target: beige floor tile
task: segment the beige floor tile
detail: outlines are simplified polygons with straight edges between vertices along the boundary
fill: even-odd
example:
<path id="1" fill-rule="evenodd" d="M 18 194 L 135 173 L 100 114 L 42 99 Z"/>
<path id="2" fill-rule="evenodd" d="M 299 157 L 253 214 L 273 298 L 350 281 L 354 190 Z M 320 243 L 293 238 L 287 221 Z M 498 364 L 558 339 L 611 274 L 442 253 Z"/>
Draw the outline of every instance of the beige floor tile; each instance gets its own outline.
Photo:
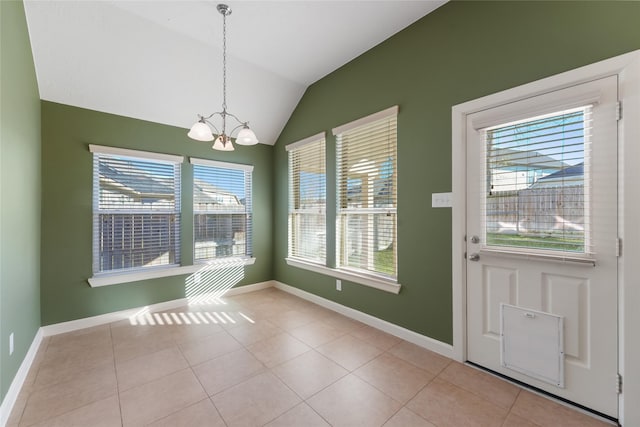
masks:
<path id="1" fill-rule="evenodd" d="M 170 327 L 163 325 L 132 324 L 130 320 L 125 319 L 111 324 L 111 336 L 114 347 L 128 341 L 134 341 L 143 337 L 147 338 L 152 337 L 160 338 L 161 337 L 171 338 L 171 331 Z"/>
<path id="2" fill-rule="evenodd" d="M 401 403 L 405 403 L 415 396 L 427 383 L 433 379 L 434 375 L 396 357 L 389 354 L 382 354 L 354 372 L 359 377 Z"/>
<path id="3" fill-rule="evenodd" d="M 518 395 L 520 388 L 496 377 L 468 366 L 463 365 L 457 362 L 452 362 L 442 371 L 438 377 L 475 394 L 507 410 L 511 408 Z"/>
<path id="4" fill-rule="evenodd" d="M 16 427 L 19 423 L 29 398 L 31 391 L 27 390 L 23 387 L 18 396 L 9 415 L 6 425 L 6 427 Z"/>
<path id="5" fill-rule="evenodd" d="M 486 427 L 501 426 L 505 419 L 508 411 L 497 406 L 469 392 L 440 379 L 436 378 L 405 406 L 411 410 L 439 427 L 470 427 L 481 426 Z"/>
<path id="6" fill-rule="evenodd" d="M 274 419 L 300 403 L 300 398 L 270 372 L 264 372 L 211 398 L 228 426 L 260 426 Z"/>
<path id="7" fill-rule="evenodd" d="M 435 425 L 427 421 L 418 415 L 404 407 L 398 411 L 388 422 L 384 424 L 384 427 L 436 427 Z"/>
<path id="8" fill-rule="evenodd" d="M 120 399 L 123 423 L 124 426 L 137 426 L 147 424 L 187 407 L 206 398 L 206 393 L 190 369 L 185 369 L 120 393 Z"/>
<path id="9" fill-rule="evenodd" d="M 501 427 L 539 427 L 538 425 L 530 421 L 520 417 L 512 413 L 509 413 L 505 421 Z"/>
<path id="10" fill-rule="evenodd" d="M 189 366 L 187 362 L 178 348 L 175 346 L 163 350 L 123 362 L 116 363 L 116 370 L 118 381 L 118 388 L 121 392 L 157 379 L 186 368 Z"/>
<path id="11" fill-rule="evenodd" d="M 386 350 L 403 341 L 399 338 L 372 327 L 366 325 L 350 332 L 351 335 L 361 340 L 384 350 Z"/>
<path id="12" fill-rule="evenodd" d="M 348 371 L 334 362 L 317 352 L 312 350 L 301 355 L 273 369 L 274 373 L 301 397 L 305 399 L 318 392 L 349 373 Z"/>
<path id="13" fill-rule="evenodd" d="M 584 414 L 578 412 L 572 409 L 522 389 L 511 411 L 513 414 L 530 421 L 532 421 L 542 427 L 549 427 L 562 425 L 564 427 L 600 427 L 609 426 L 609 424 Z"/>
<path id="14" fill-rule="evenodd" d="M 158 318 L 164 322 L 167 328 L 173 332 L 182 331 L 190 331 L 189 334 L 204 336 L 220 330 L 222 326 L 224 318 L 214 315 L 220 310 L 212 308 L 210 313 L 207 311 L 199 311 L 193 310 L 187 307 L 180 308 L 154 313 L 154 317 Z M 213 315 L 206 315 L 208 313 Z"/>
<path id="15" fill-rule="evenodd" d="M 343 378 L 307 400 L 308 404 L 319 414 L 333 426 L 380 426 L 390 418 L 402 405 L 357 377 L 351 374 Z"/>
<path id="16" fill-rule="evenodd" d="M 276 299 L 272 294 L 261 291 L 251 292 L 239 294 L 226 298 L 231 302 L 238 304 L 242 306 L 251 306 L 251 307 L 273 301 Z"/>
<path id="17" fill-rule="evenodd" d="M 349 335 L 346 335 L 316 348 L 318 351 L 331 359 L 350 371 L 358 368 L 374 358 L 384 351 Z"/>
<path id="18" fill-rule="evenodd" d="M 183 325 L 175 325 L 170 328 L 173 338 L 178 344 L 195 342 L 218 332 L 225 331 L 221 325 L 209 323 L 208 324 L 200 323 L 201 324 Z M 202 317 L 201 322 L 207 321 L 208 322 L 213 322 L 202 313 L 198 312 L 195 315 Z"/>
<path id="19" fill-rule="evenodd" d="M 346 333 L 350 333 L 366 325 L 360 322 L 350 318 L 334 312 L 332 316 L 327 316 L 323 321 L 332 327 L 342 332 Z"/>
<path id="20" fill-rule="evenodd" d="M 151 427 L 225 427 L 226 425 L 211 401 L 207 398 L 195 404 L 174 413 L 148 425 Z"/>
<path id="21" fill-rule="evenodd" d="M 122 362 L 131 359 L 143 356 L 171 347 L 176 344 L 172 337 L 169 330 L 165 329 L 157 329 L 147 335 L 142 335 L 119 342 L 114 344 L 113 349 L 116 362 Z"/>
<path id="22" fill-rule="evenodd" d="M 63 351 L 69 348 L 78 349 L 80 348 L 106 344 L 111 344 L 111 337 L 109 325 L 102 325 L 98 326 L 82 329 L 66 333 L 55 335 L 51 337 L 47 351 L 52 352 L 59 351 Z"/>
<path id="23" fill-rule="evenodd" d="M 293 309 L 289 309 L 286 311 L 280 312 L 270 316 L 269 321 L 284 330 L 289 331 L 308 324 L 318 320 L 318 316 Z"/>
<path id="24" fill-rule="evenodd" d="M 415 365 L 420 368 L 435 374 L 439 373 L 452 361 L 450 359 L 406 341 L 403 341 L 390 349 L 389 352 L 395 356 Z"/>
<path id="25" fill-rule="evenodd" d="M 85 371 L 71 380 L 42 388 L 32 393 L 29 397 L 20 422 L 24 425 L 30 425 L 65 413 L 116 394 L 117 390 L 115 369 L 112 363 Z"/>
<path id="26" fill-rule="evenodd" d="M 180 348 L 190 365 L 193 366 L 240 349 L 242 348 L 241 344 L 225 331 L 223 330 L 212 335 L 193 342 L 180 345 Z"/>
<path id="27" fill-rule="evenodd" d="M 340 331 L 325 323 L 317 321 L 291 330 L 290 334 L 310 346 L 314 348 L 331 341 L 345 334 L 344 332 Z"/>
<path id="28" fill-rule="evenodd" d="M 210 312 L 204 313 L 220 319 L 220 324 L 225 330 L 229 330 L 241 326 L 253 325 L 264 319 L 260 318 L 246 308 L 240 308 L 235 310 L 229 311 Z"/>
<path id="29" fill-rule="evenodd" d="M 289 306 L 285 303 L 275 299 L 263 303 L 251 305 L 251 312 L 256 316 L 261 319 L 265 319 L 274 317 L 279 315 L 290 310 Z"/>
<path id="30" fill-rule="evenodd" d="M 101 344 L 95 343 L 86 347 L 76 347 L 77 344 L 64 346 L 64 350 L 60 347 L 55 350 L 48 349 L 38 366 L 37 373 L 33 385 L 34 389 L 38 389 L 55 384 L 73 379 L 82 372 L 109 363 L 113 364 L 114 355 L 110 341 Z"/>
<path id="31" fill-rule="evenodd" d="M 272 367 L 292 359 L 297 356 L 310 350 L 310 347 L 286 333 L 282 333 L 258 342 L 247 347 L 247 348 L 254 356 L 268 367 Z"/>
<path id="32" fill-rule="evenodd" d="M 33 427 L 85 427 L 89 426 L 94 427 L 117 427 L 121 426 L 121 419 L 119 402 L 116 394 L 108 398 L 103 399 L 71 411 L 59 416 L 46 420 L 34 425 Z"/>
<path id="33" fill-rule="evenodd" d="M 273 421 L 265 425 L 265 427 L 329 427 L 330 425 L 312 409 L 304 403 L 301 403 Z"/>
<path id="34" fill-rule="evenodd" d="M 264 371 L 265 369 L 264 365 L 246 350 L 242 349 L 208 361 L 194 367 L 193 369 L 196 375 L 208 394 L 212 396 L 251 377 Z"/>
<path id="35" fill-rule="evenodd" d="M 29 393 L 33 391 L 35 384 L 37 375 L 41 365 L 45 357 L 46 350 L 51 337 L 43 338 L 34 358 L 30 369 L 26 377 L 24 382 L 20 393 Z"/>
<path id="36" fill-rule="evenodd" d="M 259 320 L 252 324 L 242 325 L 234 328 L 228 329 L 228 332 L 241 343 L 246 346 L 260 341 L 266 339 L 283 332 L 282 330 L 266 320 Z"/>

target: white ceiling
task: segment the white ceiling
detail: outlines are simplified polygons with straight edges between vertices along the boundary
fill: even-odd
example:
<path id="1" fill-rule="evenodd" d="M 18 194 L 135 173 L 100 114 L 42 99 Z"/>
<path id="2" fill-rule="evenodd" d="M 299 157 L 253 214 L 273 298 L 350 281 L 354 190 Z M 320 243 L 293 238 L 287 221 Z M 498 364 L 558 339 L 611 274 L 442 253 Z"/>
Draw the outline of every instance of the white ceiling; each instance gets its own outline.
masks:
<path id="1" fill-rule="evenodd" d="M 216 10 L 217 1 L 91 1 L 27 0 L 25 5 L 41 99 L 186 128 L 190 127 L 200 114 L 209 114 L 222 108 L 222 17 Z M 227 19 L 227 101 L 228 111 L 248 121 L 262 143 L 273 144 L 308 86 L 442 5 L 447 0 L 374 1 L 244 1 L 227 1 L 233 12 Z"/>

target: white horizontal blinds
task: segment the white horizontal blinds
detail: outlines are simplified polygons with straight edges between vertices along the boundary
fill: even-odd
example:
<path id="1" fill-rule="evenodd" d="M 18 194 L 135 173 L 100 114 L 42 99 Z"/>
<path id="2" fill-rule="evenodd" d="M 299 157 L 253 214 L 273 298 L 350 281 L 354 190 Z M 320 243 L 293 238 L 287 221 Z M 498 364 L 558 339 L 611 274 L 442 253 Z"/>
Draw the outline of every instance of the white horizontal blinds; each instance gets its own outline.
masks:
<path id="1" fill-rule="evenodd" d="M 383 115 L 373 115 L 371 121 L 359 121 L 358 126 L 352 127 L 346 125 L 333 131 L 337 133 L 337 225 L 337 255 L 339 268 L 351 268 L 388 277 L 397 278 L 397 236 L 396 232 L 397 224 L 396 212 L 397 204 L 397 108 L 392 108 Z"/>
<path id="2" fill-rule="evenodd" d="M 289 159 L 289 233 L 288 256 L 322 264 L 326 264 L 326 164 L 325 139 L 324 133 L 301 143 L 294 143 L 287 147 Z"/>
<path id="3" fill-rule="evenodd" d="M 591 106 L 585 106 L 484 129 L 486 153 L 487 188 L 484 203 L 485 230 L 487 246 L 521 248 L 535 250 L 567 252 L 574 254 L 590 254 L 589 164 L 590 160 Z"/>
<path id="4" fill-rule="evenodd" d="M 194 257 L 196 261 L 203 261 L 235 256 L 252 256 L 252 168 L 241 165 L 216 162 L 199 164 L 192 159 L 194 173 L 193 196 L 194 222 Z"/>
<path id="5" fill-rule="evenodd" d="M 94 154 L 93 219 L 94 229 L 93 268 L 95 273 L 113 272 L 150 267 L 160 265 L 175 265 L 180 263 L 180 163 L 169 160 L 151 159 L 126 155 L 100 153 L 93 148 Z"/>

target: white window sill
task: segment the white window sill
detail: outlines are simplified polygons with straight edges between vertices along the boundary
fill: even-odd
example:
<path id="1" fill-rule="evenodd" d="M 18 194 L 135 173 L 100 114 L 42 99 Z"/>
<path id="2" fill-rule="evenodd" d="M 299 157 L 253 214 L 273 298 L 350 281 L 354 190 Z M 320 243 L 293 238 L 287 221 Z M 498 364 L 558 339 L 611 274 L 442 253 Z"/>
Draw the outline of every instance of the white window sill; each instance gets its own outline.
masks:
<path id="1" fill-rule="evenodd" d="M 197 263 L 189 266 L 176 266 L 158 267 L 142 271 L 132 271 L 117 273 L 109 273 L 97 275 L 87 280 L 91 287 L 98 287 L 126 283 L 158 278 L 187 274 L 191 274 L 203 270 L 209 270 L 225 268 L 240 265 L 251 265 L 255 263 L 255 258 L 226 258 L 217 260 Z"/>
<path id="2" fill-rule="evenodd" d="M 399 293 L 401 288 L 400 284 L 390 279 L 388 280 L 361 275 L 356 273 L 344 270 L 331 268 L 322 265 L 291 258 L 285 258 L 285 260 L 289 266 L 291 266 L 315 272 L 333 277 L 371 287 L 395 294 Z"/>

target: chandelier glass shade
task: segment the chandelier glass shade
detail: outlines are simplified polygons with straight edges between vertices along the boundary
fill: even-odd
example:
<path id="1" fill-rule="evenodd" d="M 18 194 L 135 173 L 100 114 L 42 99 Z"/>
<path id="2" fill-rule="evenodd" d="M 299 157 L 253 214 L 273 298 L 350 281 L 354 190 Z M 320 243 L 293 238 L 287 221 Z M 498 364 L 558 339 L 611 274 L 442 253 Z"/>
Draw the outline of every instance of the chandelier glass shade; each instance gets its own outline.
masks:
<path id="1" fill-rule="evenodd" d="M 254 145 L 259 142 L 255 134 L 249 127 L 248 122 L 243 122 L 236 116 L 227 111 L 226 100 L 226 17 L 231 14 L 231 10 L 226 4 L 218 4 L 217 9 L 223 17 L 223 98 L 222 111 L 213 113 L 207 116 L 198 115 L 199 119 L 191 128 L 187 135 L 192 139 L 206 142 L 215 141 L 211 148 L 222 151 L 233 151 L 232 138 L 235 138 L 235 142 L 240 145 Z M 235 121 L 235 126 L 227 133 L 227 125 L 230 120 Z M 221 126 L 219 129 L 213 122 L 214 119 L 221 120 Z"/>

